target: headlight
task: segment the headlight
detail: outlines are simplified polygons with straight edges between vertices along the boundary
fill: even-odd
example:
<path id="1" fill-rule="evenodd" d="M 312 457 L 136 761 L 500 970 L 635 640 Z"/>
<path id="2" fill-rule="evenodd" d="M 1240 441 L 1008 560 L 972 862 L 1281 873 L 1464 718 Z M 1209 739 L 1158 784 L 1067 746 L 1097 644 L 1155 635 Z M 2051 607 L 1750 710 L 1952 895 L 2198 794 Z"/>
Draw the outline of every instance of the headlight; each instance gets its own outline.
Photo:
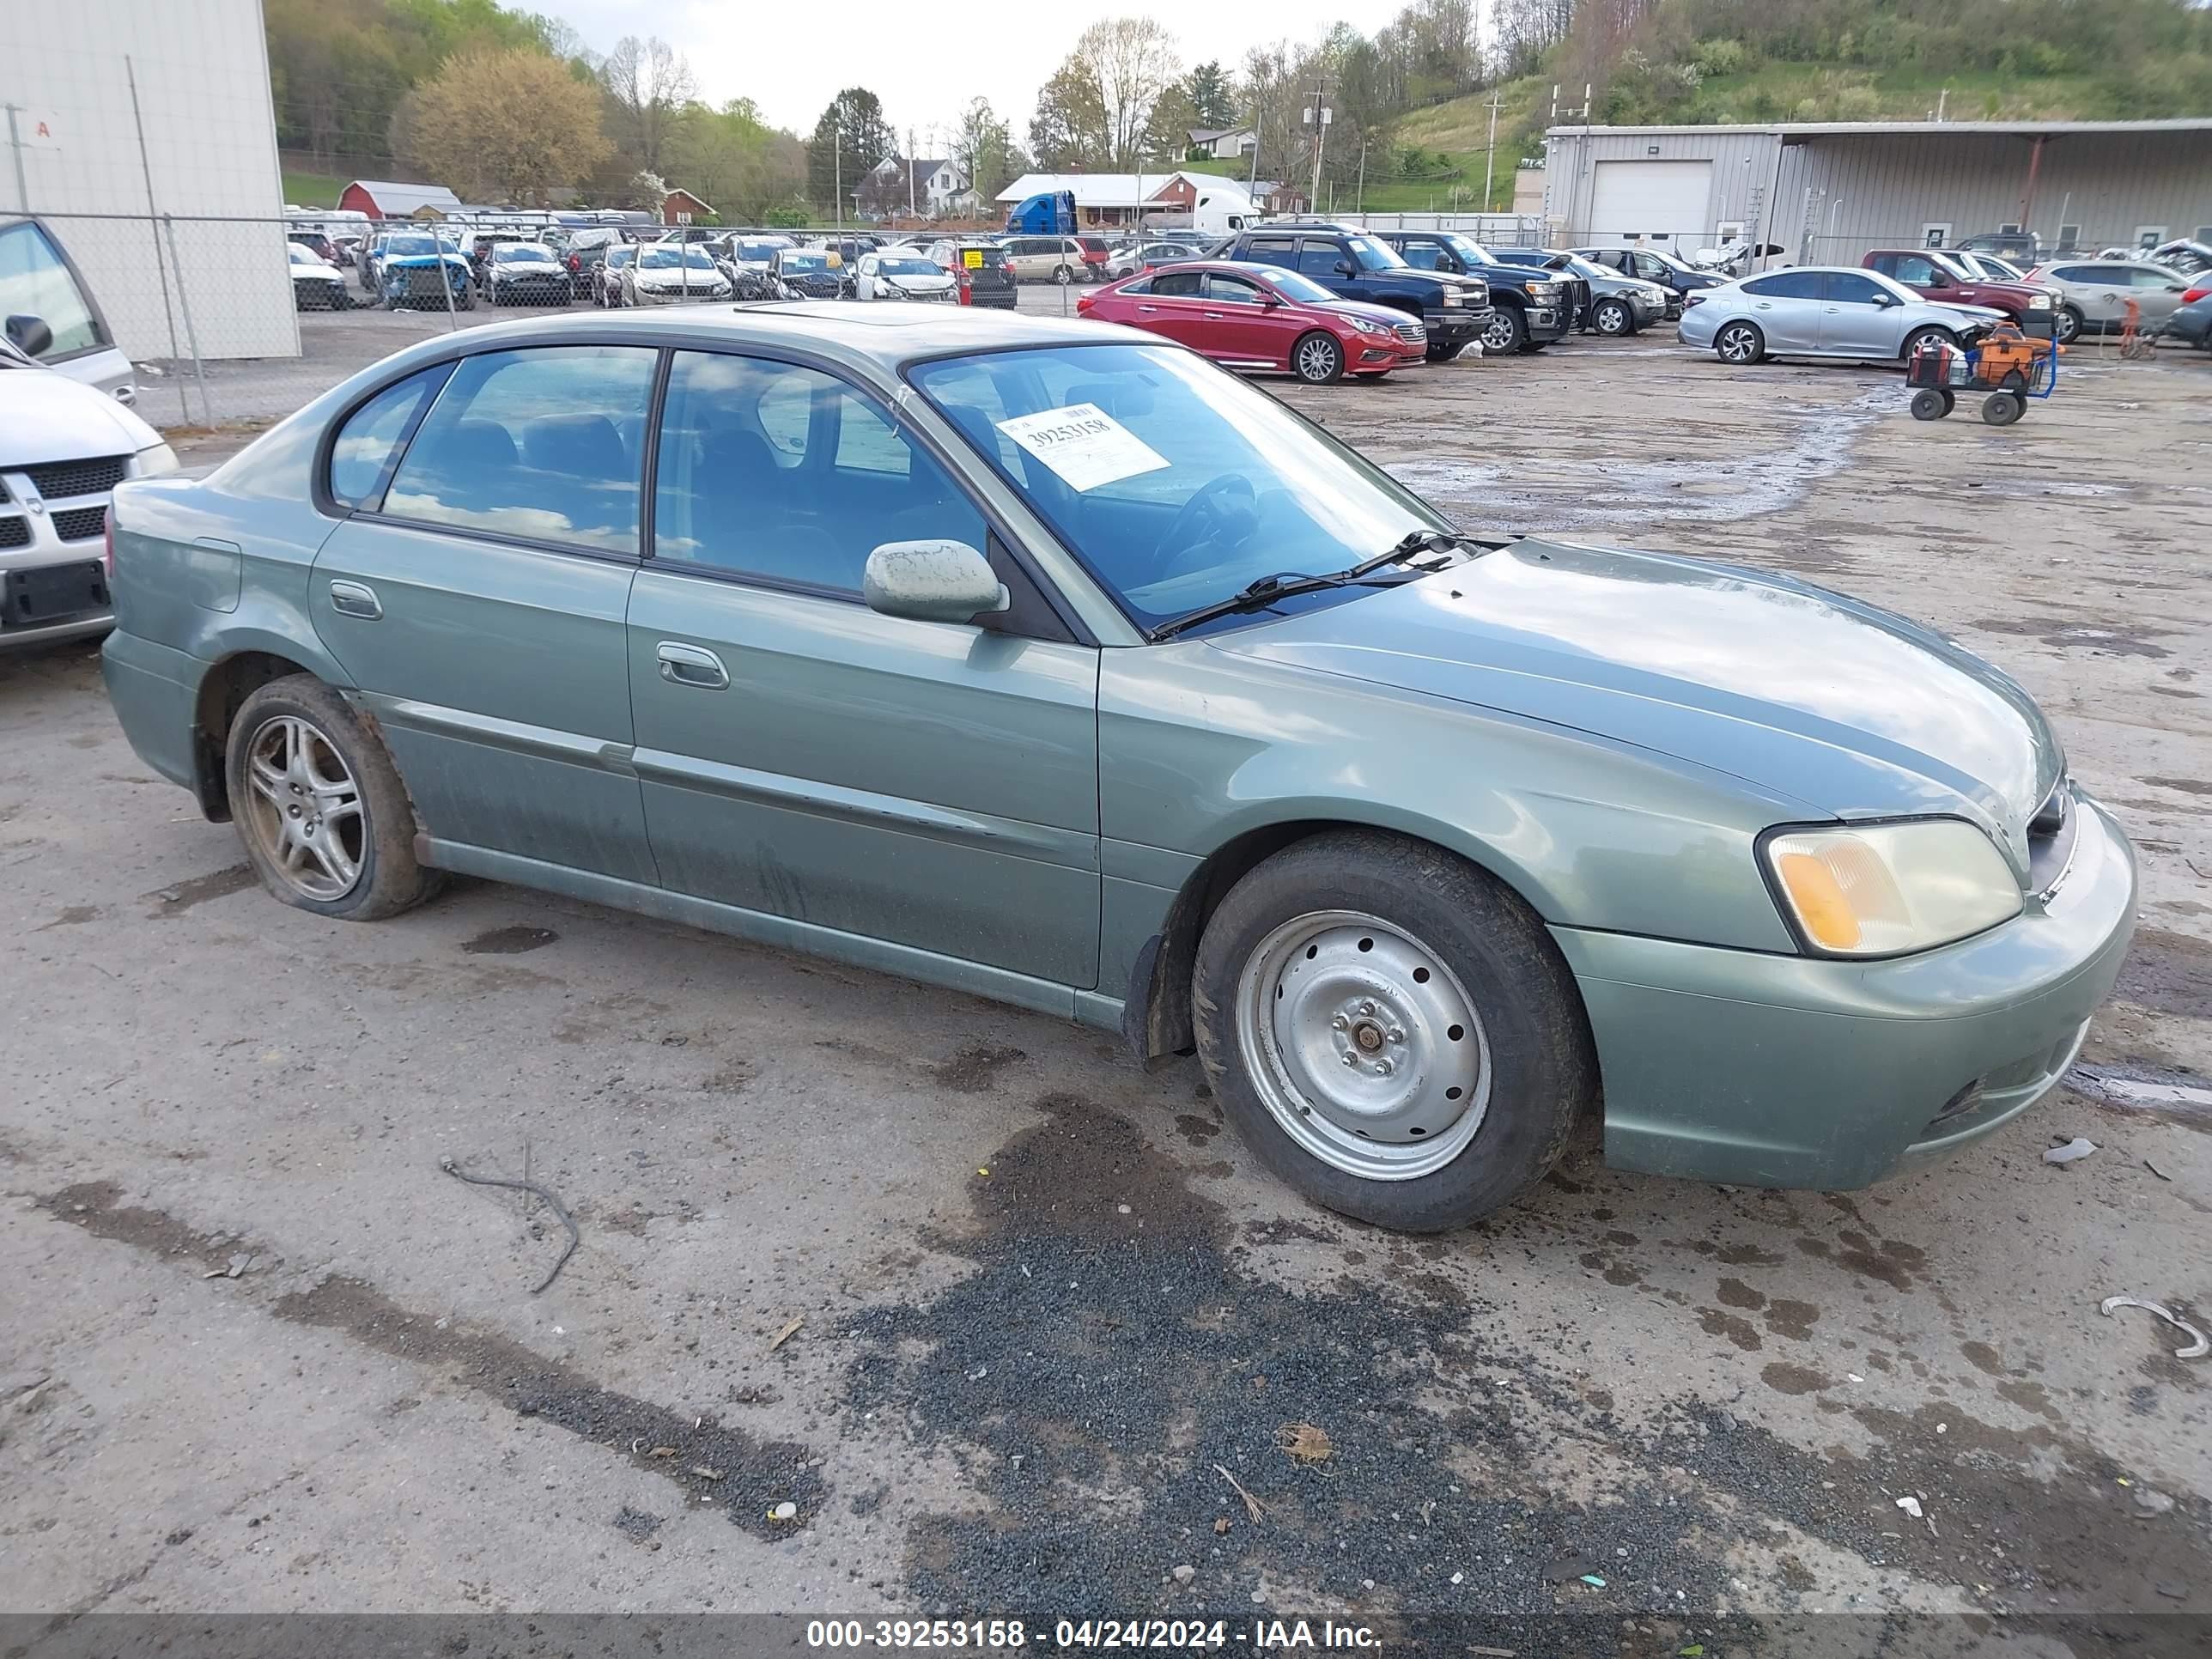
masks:
<path id="1" fill-rule="evenodd" d="M 1443 294 L 1442 305 L 1448 307 L 1457 307 L 1464 304 L 1464 295 L 1457 289 L 1448 289 Z"/>
<path id="2" fill-rule="evenodd" d="M 136 452 L 134 477 L 149 477 L 174 471 L 179 466 L 178 459 L 171 447 L 164 441 Z"/>
<path id="3" fill-rule="evenodd" d="M 1363 333 L 1378 335 L 1391 331 L 1383 325 L 1371 319 L 1356 316 L 1350 319 L 1355 329 Z"/>
<path id="4" fill-rule="evenodd" d="M 1991 840 L 1977 827 L 1958 819 L 1923 819 L 1850 828 L 1791 830 L 1770 835 L 1763 849 L 1776 890 L 1808 944 L 1823 954 L 1876 957 L 1924 950 L 1980 932 L 2018 915 L 2023 900 L 2014 873 Z"/>
<path id="5" fill-rule="evenodd" d="M 2027 308 L 2031 310 L 2045 310 L 2051 307 L 2050 295 L 2039 293 L 2031 296 L 2027 303 Z"/>

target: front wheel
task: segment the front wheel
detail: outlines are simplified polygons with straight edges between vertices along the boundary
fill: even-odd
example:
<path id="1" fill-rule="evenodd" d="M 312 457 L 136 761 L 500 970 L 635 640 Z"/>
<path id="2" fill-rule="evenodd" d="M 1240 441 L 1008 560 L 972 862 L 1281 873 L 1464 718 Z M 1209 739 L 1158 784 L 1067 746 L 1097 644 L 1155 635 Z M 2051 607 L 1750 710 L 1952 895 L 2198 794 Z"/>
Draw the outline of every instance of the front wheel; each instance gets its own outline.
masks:
<path id="1" fill-rule="evenodd" d="M 1071 267 L 1062 264 L 1054 270 L 1054 279 L 1056 283 L 1064 286 L 1070 284 L 1073 279 L 1073 274 Z"/>
<path id="2" fill-rule="evenodd" d="M 1593 313 L 1593 325 L 1601 336 L 1617 337 L 1632 332 L 1633 319 L 1627 306 L 1620 301 L 1608 299 L 1600 302 Z"/>
<path id="3" fill-rule="evenodd" d="M 1740 366 L 1756 364 L 1765 358 L 1765 349 L 1763 334 L 1754 324 L 1739 321 L 1724 325 L 1715 338 L 1714 349 L 1717 356 L 1724 362 Z"/>
<path id="4" fill-rule="evenodd" d="M 1510 307 L 1501 306 L 1495 309 L 1481 338 L 1486 356 L 1497 356 L 1519 351 L 1528 342 L 1528 331 L 1525 319 L 1517 310 Z"/>
<path id="5" fill-rule="evenodd" d="M 325 916 L 367 921 L 396 915 L 420 902 L 436 889 L 438 876 L 417 865 L 412 848 L 416 826 L 406 792 L 388 756 L 336 691 L 308 674 L 271 681 L 248 696 L 232 723 L 226 750 L 226 776 L 234 823 L 253 867 L 268 891 L 288 904 Z"/>
<path id="6" fill-rule="evenodd" d="M 2061 306 L 2054 319 L 2054 337 L 2058 343 L 2071 343 L 2079 337 L 2085 325 L 2085 316 L 2075 306 L 2067 304 Z"/>
<path id="7" fill-rule="evenodd" d="M 1341 378 L 1345 368 L 1345 355 L 1342 346 L 1334 337 L 1317 329 L 1300 337 L 1293 345 L 1290 361 L 1292 372 L 1300 380 L 1309 384 L 1333 384 Z"/>
<path id="8" fill-rule="evenodd" d="M 1573 980 L 1541 923 L 1518 897 L 1474 866 L 1432 845 L 1357 830 L 1315 836 L 1268 859 L 1238 882 L 1208 922 L 1194 967 L 1194 1011 L 1199 1052 L 1209 1081 L 1243 1136 L 1270 1169 L 1318 1204 L 1380 1226 L 1433 1232 L 1464 1224 L 1514 1201 L 1549 1170 L 1595 1095 L 1595 1059 Z"/>
<path id="9" fill-rule="evenodd" d="M 1959 343 L 1957 337 L 1948 329 L 1936 325 L 1929 325 L 1916 331 L 1905 340 L 1901 356 L 1907 364 L 1923 349 L 1932 345 L 1956 349 Z"/>

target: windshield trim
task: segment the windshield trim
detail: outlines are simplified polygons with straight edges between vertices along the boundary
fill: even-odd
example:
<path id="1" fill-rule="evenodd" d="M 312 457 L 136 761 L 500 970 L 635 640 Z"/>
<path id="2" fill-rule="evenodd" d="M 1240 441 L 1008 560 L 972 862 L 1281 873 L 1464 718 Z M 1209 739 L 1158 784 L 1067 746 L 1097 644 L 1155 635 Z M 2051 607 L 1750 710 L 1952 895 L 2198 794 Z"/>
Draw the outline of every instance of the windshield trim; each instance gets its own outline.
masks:
<path id="1" fill-rule="evenodd" d="M 1006 472 L 999 459 L 981 451 L 915 378 L 916 372 L 944 362 L 1018 356 L 1024 353 L 1132 349 L 1166 355 L 1182 349 L 1165 342 L 1141 343 L 1109 339 L 1091 341 L 1054 338 L 981 349 L 956 345 L 902 360 L 896 371 L 902 386 L 950 435 L 943 442 L 952 449 L 955 469 L 970 473 L 980 465 L 994 488 L 1006 493 L 1026 517 L 1044 530 L 1067 565 L 1130 633 L 1133 646 L 1168 647 L 1188 639 L 1205 639 L 1278 618 L 1262 608 L 1218 618 L 1221 624 L 1154 641 L 1150 636 L 1152 625 L 1139 620 L 1116 587 L 1098 575 L 1066 530 Z M 1418 521 L 1448 537 L 1466 535 L 1439 510 L 1302 410 L 1278 399 L 1276 406 L 1301 423 L 1327 447 L 1346 459 L 1357 471 L 1403 506 Z M 1345 597 L 1328 603 L 1341 603 L 1376 590 L 1370 585 L 1356 583 L 1325 590 Z M 1008 535 L 1020 557 L 1019 538 Z M 1070 611 L 1080 609 L 1071 599 L 1063 602 Z M 1218 374 L 1231 372 L 1208 364 Z"/>

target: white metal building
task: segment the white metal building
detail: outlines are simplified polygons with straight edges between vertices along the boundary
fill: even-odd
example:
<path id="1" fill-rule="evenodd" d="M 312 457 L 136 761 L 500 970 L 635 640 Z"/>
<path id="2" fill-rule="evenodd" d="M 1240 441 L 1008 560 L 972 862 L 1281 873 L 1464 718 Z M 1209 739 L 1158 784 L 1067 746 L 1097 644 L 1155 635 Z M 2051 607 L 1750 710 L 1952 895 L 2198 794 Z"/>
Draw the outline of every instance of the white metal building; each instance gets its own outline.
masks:
<path id="1" fill-rule="evenodd" d="M 203 358 L 298 355 L 300 348 L 281 216 L 283 196 L 260 0 L 5 0 L 6 43 L 0 61 L 0 212 L 27 208 L 40 217 L 92 288 L 120 347 L 134 359 L 191 356 L 185 316 Z"/>
<path id="2" fill-rule="evenodd" d="M 1795 123 L 1752 126 L 1554 127 L 1547 136 L 1544 214 L 1565 245 L 1645 241 L 1664 248 L 1695 248 L 1737 234 L 1781 245 L 1796 263 L 1855 264 L 1869 247 L 1952 244 L 1975 234 L 2025 228 L 2057 249 L 2144 245 L 2212 231 L 2212 119 L 2108 122 Z"/>

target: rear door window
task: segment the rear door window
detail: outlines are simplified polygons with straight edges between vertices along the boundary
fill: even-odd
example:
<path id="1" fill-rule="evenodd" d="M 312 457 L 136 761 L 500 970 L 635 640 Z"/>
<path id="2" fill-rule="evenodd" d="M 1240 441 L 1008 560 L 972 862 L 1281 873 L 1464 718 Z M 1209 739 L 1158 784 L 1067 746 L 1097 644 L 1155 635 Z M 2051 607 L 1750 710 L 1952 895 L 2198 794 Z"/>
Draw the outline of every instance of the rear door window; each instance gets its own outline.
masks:
<path id="1" fill-rule="evenodd" d="M 1297 268 L 1297 243 L 1294 238 L 1276 236 L 1273 237 L 1254 237 L 1249 240 L 1244 257 L 1254 261 L 1293 268 Z"/>
<path id="2" fill-rule="evenodd" d="M 1786 270 L 1753 279 L 1742 284 L 1744 291 L 1760 297 L 1814 300 L 1821 297 L 1821 277 L 1816 270 Z"/>
<path id="3" fill-rule="evenodd" d="M 1832 271 L 1826 276 L 1825 297 L 1831 303 L 1862 305 L 1872 305 L 1877 295 L 1887 292 L 1870 277 L 1852 273 Z"/>
<path id="4" fill-rule="evenodd" d="M 383 511 L 391 516 L 610 554 L 635 555 L 638 543 L 641 434 L 658 353 L 647 347 L 572 346 L 483 353 L 461 362 L 416 434 L 386 493 Z"/>

